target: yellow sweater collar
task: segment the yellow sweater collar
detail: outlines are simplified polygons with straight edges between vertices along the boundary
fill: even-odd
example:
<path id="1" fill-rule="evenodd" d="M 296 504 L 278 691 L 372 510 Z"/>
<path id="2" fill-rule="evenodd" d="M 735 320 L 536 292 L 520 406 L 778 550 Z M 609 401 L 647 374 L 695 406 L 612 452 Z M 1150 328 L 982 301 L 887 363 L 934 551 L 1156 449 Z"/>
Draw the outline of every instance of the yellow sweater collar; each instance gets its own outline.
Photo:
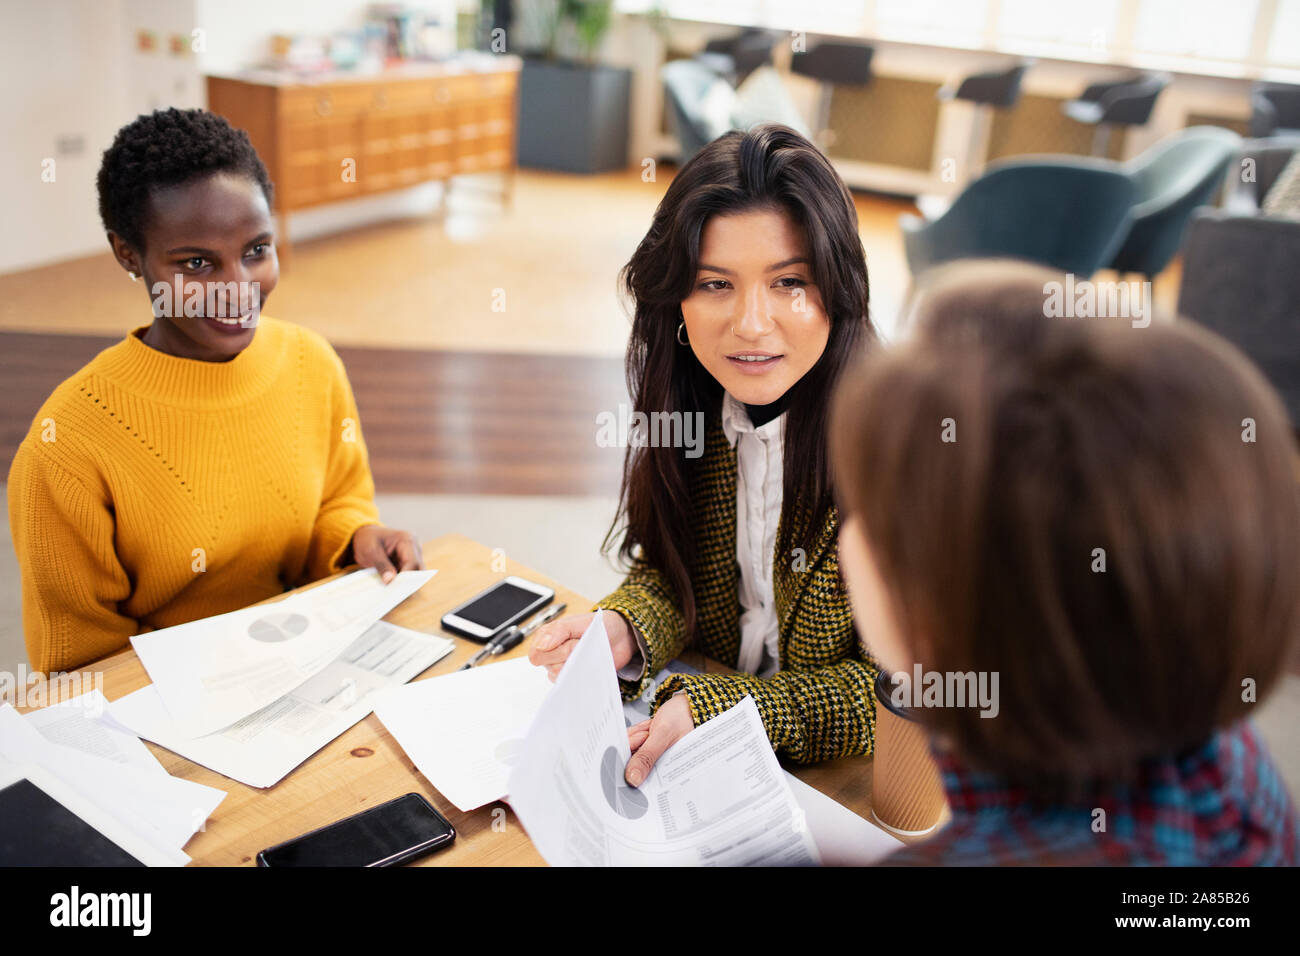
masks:
<path id="1" fill-rule="evenodd" d="M 102 371 L 116 383 L 140 397 L 186 407 L 221 408 L 251 400 L 263 394 L 279 376 L 288 357 L 286 325 L 262 315 L 250 345 L 229 361 L 210 362 L 173 356 L 150 347 L 140 339 L 148 325 L 135 329 L 120 342 L 102 353 Z"/>

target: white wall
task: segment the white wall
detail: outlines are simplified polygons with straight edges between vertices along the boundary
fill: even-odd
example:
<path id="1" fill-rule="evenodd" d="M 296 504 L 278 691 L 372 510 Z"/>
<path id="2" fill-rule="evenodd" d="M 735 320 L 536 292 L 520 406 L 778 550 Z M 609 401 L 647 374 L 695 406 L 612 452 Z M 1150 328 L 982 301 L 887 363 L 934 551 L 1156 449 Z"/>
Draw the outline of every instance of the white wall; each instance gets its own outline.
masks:
<path id="1" fill-rule="evenodd" d="M 0 38 L 0 87 L 7 91 L 0 99 L 0 125 L 5 149 L 0 150 L 0 202 L 5 210 L 7 228 L 0 230 L 0 271 L 8 271 L 104 247 L 103 233 L 96 225 L 94 179 L 99 153 L 108 144 L 122 117 L 120 94 L 125 77 L 125 64 L 117 49 L 122 3 L 118 0 L 50 0 L 45 3 L 6 4 Z M 59 137 L 81 137 L 80 154 L 59 154 L 55 144 Z M 54 158 L 54 182 L 42 182 L 42 160 Z"/>
<path id="2" fill-rule="evenodd" d="M 128 121 L 136 115 L 167 107 L 188 108 L 203 107 L 206 98 L 200 76 L 199 58 L 193 50 L 195 22 L 193 4 L 187 0 L 122 0 L 118 50 L 124 61 L 125 83 L 121 95 Z M 137 34 L 141 29 L 151 31 L 157 39 L 157 47 L 151 52 L 141 52 L 137 45 Z M 177 37 L 183 46 L 180 54 L 171 52 L 169 40 Z"/>
<path id="3" fill-rule="evenodd" d="M 369 4 L 363 0 L 19 0 L 0 7 L 0 112 L 0 204 L 11 227 L 0 233 L 0 274 L 105 251 L 107 247 L 98 215 L 95 179 L 101 156 L 119 128 L 141 113 L 170 106 L 185 108 L 205 106 L 204 72 L 237 71 L 265 59 L 271 33 L 302 32 L 320 35 L 361 25 Z M 384 198 L 377 207 L 359 213 L 373 219 L 413 205 L 424 208 L 430 204 L 428 189 Z M 357 211 L 338 213 L 322 210 L 294 234 L 303 236 L 356 223 Z M 204 52 L 173 56 L 168 49 L 172 33 L 192 42 L 194 29 L 203 29 Z M 424 0 L 414 4 L 454 26 L 454 0 Z M 154 32 L 158 48 L 148 55 L 135 49 L 140 28 Z M 54 182 L 42 182 L 42 160 L 54 159 Z M 73 149 L 60 152 L 60 141 Z"/>
<path id="4" fill-rule="evenodd" d="M 167 105 L 190 106 L 202 105 L 194 57 L 174 57 L 168 51 L 167 34 L 176 33 L 189 39 L 193 15 L 189 3 L 169 0 L 43 0 L 39 3 L 6 3 L 0 32 L 0 88 L 7 90 L 0 102 L 0 199 L 11 227 L 0 233 L 0 272 L 12 271 L 101 251 L 107 248 L 98 216 L 95 180 L 101 156 L 119 128 L 140 112 Z M 135 52 L 135 31 L 143 26 L 157 35 L 158 50 L 148 55 Z M 53 159 L 54 182 L 42 181 L 43 161 Z"/>
<path id="5" fill-rule="evenodd" d="M 264 61 L 269 55 L 269 39 L 272 34 L 301 34 L 325 37 L 334 32 L 358 29 L 364 24 L 370 3 L 359 0 L 187 0 L 194 11 L 195 25 L 204 31 L 206 50 L 198 59 L 203 73 L 225 73 L 236 72 Z M 419 10 L 454 29 L 456 0 L 403 0 L 403 6 Z"/>

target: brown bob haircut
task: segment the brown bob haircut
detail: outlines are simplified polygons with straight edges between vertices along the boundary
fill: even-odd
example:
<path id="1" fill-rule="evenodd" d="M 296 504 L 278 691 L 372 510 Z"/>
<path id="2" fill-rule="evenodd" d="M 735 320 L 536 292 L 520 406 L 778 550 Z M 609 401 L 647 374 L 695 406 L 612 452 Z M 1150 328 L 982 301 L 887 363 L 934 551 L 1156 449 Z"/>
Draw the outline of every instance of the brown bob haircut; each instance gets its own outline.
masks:
<path id="1" fill-rule="evenodd" d="M 1280 400 L 1258 371 L 1230 344 L 1188 321 L 1134 327 L 1131 320 L 1046 318 L 1047 285 L 1066 276 L 1025 264 L 984 260 L 934 269 L 914 295 L 910 333 L 900 345 L 875 352 L 845 376 L 834 401 L 831 437 L 832 465 L 839 508 L 860 521 L 902 639 L 925 671 L 999 673 L 999 715 L 982 719 L 977 708 L 922 708 L 916 716 L 969 763 L 1029 787 L 1073 788 L 1090 779 L 1123 779 L 1144 757 L 1180 752 L 1252 712 L 1245 687 L 1262 700 L 1281 675 L 1300 625 L 1300 499 L 1295 441 Z"/>

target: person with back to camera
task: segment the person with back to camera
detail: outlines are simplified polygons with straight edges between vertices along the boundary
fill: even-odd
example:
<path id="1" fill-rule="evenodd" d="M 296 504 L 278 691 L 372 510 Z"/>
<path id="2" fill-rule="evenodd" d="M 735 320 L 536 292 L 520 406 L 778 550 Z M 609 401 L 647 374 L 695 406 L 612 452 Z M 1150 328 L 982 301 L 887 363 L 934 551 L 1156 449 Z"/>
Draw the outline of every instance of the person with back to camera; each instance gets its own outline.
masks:
<path id="1" fill-rule="evenodd" d="M 888 864 L 1296 865 L 1300 860 L 1296 809 L 1250 717 L 1281 678 L 1300 629 L 1300 496 L 1295 443 L 1279 398 L 1257 369 L 1227 342 L 1188 321 L 1134 328 L 1128 320 L 1045 319 L 1044 295 L 1065 276 L 1024 264 L 981 262 L 944 266 L 923 281 L 909 340 L 847 373 L 835 399 L 830 443 L 842 520 L 838 550 L 860 632 L 890 676 L 912 675 L 913 684 L 886 678 L 930 736 L 953 819 L 932 837 L 889 856 Z M 998 674 L 998 700 L 985 711 L 953 699 L 918 707 L 915 667 L 925 674 Z"/>

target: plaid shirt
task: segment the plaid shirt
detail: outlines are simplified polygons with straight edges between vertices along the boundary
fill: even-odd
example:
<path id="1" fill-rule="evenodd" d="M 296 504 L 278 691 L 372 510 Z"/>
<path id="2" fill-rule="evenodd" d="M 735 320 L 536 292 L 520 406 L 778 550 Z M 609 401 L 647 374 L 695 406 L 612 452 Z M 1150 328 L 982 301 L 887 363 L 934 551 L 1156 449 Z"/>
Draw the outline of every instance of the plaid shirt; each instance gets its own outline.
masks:
<path id="1" fill-rule="evenodd" d="M 1067 804 L 1045 805 L 990 773 L 970 771 L 949 755 L 935 750 L 953 820 L 932 838 L 891 855 L 886 862 L 892 865 L 1300 865 L 1300 834 L 1295 807 L 1260 737 L 1248 721 L 1213 734 L 1205 744 L 1174 757 L 1144 761 L 1132 784 L 1090 786 L 1087 797 Z"/>

